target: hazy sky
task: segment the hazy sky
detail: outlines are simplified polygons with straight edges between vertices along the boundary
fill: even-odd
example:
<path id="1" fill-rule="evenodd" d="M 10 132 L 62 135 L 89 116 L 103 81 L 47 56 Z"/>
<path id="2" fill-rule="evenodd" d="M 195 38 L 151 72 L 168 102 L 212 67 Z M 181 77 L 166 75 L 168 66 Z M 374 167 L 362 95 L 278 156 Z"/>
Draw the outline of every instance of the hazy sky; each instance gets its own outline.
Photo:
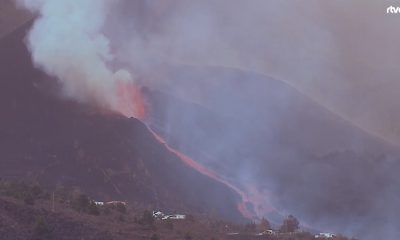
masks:
<path id="1" fill-rule="evenodd" d="M 356 0 L 337 0 L 333 1 L 299 0 L 289 1 L 273 0 L 265 1 L 261 0 L 243 1 L 210 0 L 198 1 L 166 0 L 161 2 L 147 1 L 125 1 L 121 0 L 101 11 L 105 22 L 105 29 L 114 59 L 130 64 L 135 69 L 130 73 L 150 71 L 158 61 L 202 65 L 220 65 L 236 67 L 266 74 L 289 83 L 327 107 L 364 128 L 392 142 L 400 144 L 400 106 L 398 102 L 400 86 L 400 71 L 398 67 L 400 60 L 400 27 L 400 14 L 386 14 L 386 8 L 391 5 L 396 6 L 396 1 Z M 98 12 L 90 6 L 93 1 L 82 1 L 88 3 L 80 6 L 82 11 Z M 21 0 L 20 2 L 41 4 L 46 1 L 30 0 Z M 120 19 L 126 20 L 121 24 Z"/>
<path id="2" fill-rule="evenodd" d="M 193 1 L 167 0 L 163 4 L 146 2 L 141 4 L 140 10 L 124 10 L 125 14 L 137 16 L 130 23 L 136 35 L 128 37 L 127 46 L 122 48 L 119 58 L 132 60 L 142 70 L 154 59 L 179 63 L 202 65 L 220 65 L 236 67 L 266 74 L 289 83 L 332 110 L 351 120 L 360 126 L 395 143 L 400 143 L 398 91 L 400 90 L 400 71 L 398 67 L 400 50 L 399 44 L 400 36 L 400 14 L 386 14 L 386 8 L 391 5 L 396 6 L 395 1 L 353 0 L 318 1 L 314 0 L 281 1 L 275 0 L 268 1 L 254 0 L 249 2 L 237 0 L 229 1 Z"/>
<path id="3" fill-rule="evenodd" d="M 400 143 L 400 107 L 399 103 L 400 73 L 398 65 L 400 61 L 400 49 L 399 45 L 400 35 L 400 15 L 386 15 L 386 9 L 391 3 L 382 1 L 370 0 L 350 1 L 346 0 L 324 1 L 257 1 L 253 1 L 249 4 L 234 0 L 228 9 L 222 5 L 211 9 L 211 27 L 204 33 L 212 43 L 206 46 L 207 49 L 198 49 L 198 59 L 192 59 L 206 64 L 229 65 L 264 73 L 285 81 L 314 98 L 319 102 L 363 127 L 384 137 L 393 142 Z M 185 55 L 183 59 L 190 58 Z"/>
<path id="4" fill-rule="evenodd" d="M 400 109 L 398 92 L 400 88 L 400 71 L 396 65 L 400 62 L 399 31 L 400 14 L 386 14 L 386 8 L 392 4 L 397 7 L 396 3 L 376 0 L 336 0 L 332 1 L 310 0 L 294 0 L 290 1 L 274 0 L 204 0 L 200 1 L 176 0 L 118 0 L 114 1 L 102 0 L 18 0 L 21 4 L 39 15 L 27 37 L 27 43 L 35 65 L 60 80 L 66 96 L 82 101 L 121 111 L 121 93 L 118 88 L 138 84 L 160 87 L 173 83 L 160 80 L 152 81 L 151 75 L 159 73 L 159 67 L 180 64 L 204 66 L 226 66 L 261 73 L 286 82 L 328 108 L 359 126 L 396 144 L 400 144 Z M 390 227 L 397 234 L 397 214 L 392 210 L 398 195 L 397 162 L 387 161 L 378 168 L 375 162 L 371 163 L 349 153 L 339 153 L 334 166 L 337 172 L 343 175 L 313 175 L 321 172 L 318 164 L 309 169 L 298 155 L 286 156 L 287 151 L 274 150 L 290 161 L 275 161 L 280 169 L 284 169 L 278 164 L 300 164 L 295 168 L 289 168 L 294 173 L 313 173 L 304 175 L 305 182 L 304 187 L 317 194 L 321 185 L 319 179 L 325 179 L 325 186 L 337 183 L 338 176 L 343 183 L 339 190 L 345 190 L 345 197 L 364 197 L 356 191 L 360 189 L 359 179 L 368 178 L 362 185 L 367 206 L 385 207 L 393 219 Z M 270 184 L 275 183 L 278 189 L 288 189 L 284 173 L 272 174 Z M 296 193 L 303 197 L 296 183 L 286 199 L 292 200 Z M 267 104 L 283 106 L 286 99 L 282 97 Z M 386 188 L 377 185 L 378 191 L 371 193 L 370 187 L 380 183 L 381 175 Z M 252 105 L 265 109 L 266 101 L 260 101 Z M 225 135 L 222 141 L 227 149 L 233 148 L 225 140 L 231 135 Z M 375 196 L 383 190 L 387 195 L 380 199 Z M 282 122 L 286 119 L 269 114 L 276 120 Z M 275 93 L 254 91 L 263 96 Z M 246 121 L 244 128 L 256 129 Z M 355 161 L 353 168 L 347 168 L 350 160 Z M 250 108 L 246 104 L 241 110 L 245 113 Z M 327 203 L 332 199 L 328 191 Z M 377 209 L 383 217 L 387 213 Z M 293 182 L 293 177 L 288 175 L 289 182 Z M 275 126 L 266 124 L 268 130 Z M 233 130 L 228 133 L 233 135 L 237 132 Z M 218 96 L 224 97 L 223 93 L 218 92 Z M 235 85 L 233 89 L 243 90 Z M 306 199 L 303 203 L 313 203 Z M 288 205 L 297 206 L 289 201 Z"/>

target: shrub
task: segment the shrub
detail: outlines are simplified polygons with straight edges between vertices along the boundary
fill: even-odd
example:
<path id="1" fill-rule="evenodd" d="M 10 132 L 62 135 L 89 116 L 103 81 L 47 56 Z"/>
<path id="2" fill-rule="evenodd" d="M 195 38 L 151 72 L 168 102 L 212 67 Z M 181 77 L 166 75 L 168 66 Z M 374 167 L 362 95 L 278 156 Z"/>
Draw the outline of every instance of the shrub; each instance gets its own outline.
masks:
<path id="1" fill-rule="evenodd" d="M 165 225 L 167 229 L 173 230 L 174 226 L 172 220 L 171 219 L 167 219 L 165 222 Z"/>
<path id="2" fill-rule="evenodd" d="M 98 207 L 95 203 L 96 202 L 90 201 L 89 205 L 88 206 L 88 213 L 94 215 L 99 215 L 100 213 L 100 211 Z"/>
<path id="3" fill-rule="evenodd" d="M 5 186 L 6 189 L 5 190 L 6 194 L 12 197 L 23 200 L 24 199 L 26 194 L 30 192 L 29 189 L 29 188 L 25 183 L 21 182 L 8 182 Z"/>
<path id="4" fill-rule="evenodd" d="M 108 206 L 103 206 L 102 209 L 103 209 L 103 213 L 106 215 L 110 215 L 111 213 L 111 208 Z"/>
<path id="5" fill-rule="evenodd" d="M 268 220 L 264 218 L 262 218 L 260 222 L 257 227 L 258 227 L 258 230 L 261 231 L 265 231 L 271 229 L 271 226 Z"/>
<path id="6" fill-rule="evenodd" d="M 117 221 L 124 222 L 125 222 L 125 218 L 124 215 L 119 215 L 117 219 L 119 220 Z"/>
<path id="7" fill-rule="evenodd" d="M 79 193 L 78 195 L 74 197 L 71 204 L 72 208 L 80 212 L 87 212 L 89 208 L 90 204 L 90 200 L 89 199 L 85 194 Z"/>
<path id="8" fill-rule="evenodd" d="M 31 194 L 26 194 L 26 196 L 24 198 L 24 203 L 28 205 L 33 205 L 35 204 L 35 200 L 32 196 Z"/>
<path id="9" fill-rule="evenodd" d="M 153 215 L 149 212 L 151 211 L 145 210 L 143 213 L 142 218 L 138 221 L 142 224 L 147 225 L 152 225 L 154 224 L 154 220 Z"/>
<path id="10" fill-rule="evenodd" d="M 61 185 L 57 185 L 54 193 L 58 201 L 62 203 L 69 202 L 72 197 L 72 190 L 65 187 Z M 51 197 L 49 196 L 48 196 L 49 198 Z"/>
<path id="11" fill-rule="evenodd" d="M 20 181 L 4 181 L 4 180 L 0 182 L 0 193 L 4 194 L 11 197 L 24 201 L 25 204 L 30 205 L 34 205 L 36 199 L 38 199 L 43 193 L 42 189 L 37 185 L 31 185 L 27 183 Z"/>
<path id="12" fill-rule="evenodd" d="M 252 232 L 256 231 L 256 229 L 257 225 L 253 222 L 249 223 L 248 222 L 245 226 L 245 231 L 248 232 Z"/>
<path id="13" fill-rule="evenodd" d="M 187 232 L 184 237 L 185 240 L 192 240 L 192 236 L 191 236 L 190 232 Z"/>
<path id="14" fill-rule="evenodd" d="M 34 227 L 33 232 L 34 236 L 38 238 L 39 239 L 44 239 L 48 238 L 51 233 L 50 229 L 47 223 L 43 217 L 39 217 L 38 219 L 37 217 Z"/>
<path id="15" fill-rule="evenodd" d="M 280 230 L 280 232 L 286 233 L 290 232 L 294 232 L 299 229 L 299 221 L 294 216 L 290 215 L 283 221 L 282 227 L 281 225 Z"/>
<path id="16" fill-rule="evenodd" d="M 32 186 L 30 191 L 33 197 L 35 198 L 39 198 L 42 194 L 43 192 L 39 185 L 35 185 L 33 186 Z"/>
<path id="17" fill-rule="evenodd" d="M 157 234 L 153 234 L 150 239 L 153 240 L 159 240 L 160 239 L 158 235 Z"/>
<path id="18" fill-rule="evenodd" d="M 127 210 L 125 205 L 121 203 L 117 203 L 116 206 L 116 210 L 121 213 L 126 214 Z"/>
<path id="19" fill-rule="evenodd" d="M 195 219 L 193 215 L 189 214 L 186 216 L 186 218 L 187 220 L 193 223 L 194 221 L 195 223 Z"/>

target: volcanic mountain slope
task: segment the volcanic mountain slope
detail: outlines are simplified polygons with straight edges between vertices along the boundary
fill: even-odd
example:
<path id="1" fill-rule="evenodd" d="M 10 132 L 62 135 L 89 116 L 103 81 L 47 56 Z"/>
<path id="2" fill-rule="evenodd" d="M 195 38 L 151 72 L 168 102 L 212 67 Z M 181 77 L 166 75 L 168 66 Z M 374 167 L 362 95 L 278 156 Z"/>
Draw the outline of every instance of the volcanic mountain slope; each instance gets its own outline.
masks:
<path id="1" fill-rule="evenodd" d="M 78 187 L 95 199 L 102 200 L 126 200 L 131 203 L 146 207 L 155 207 L 164 209 L 195 212 L 213 212 L 224 218 L 243 220 L 236 207 L 239 197 L 224 186 L 198 173 L 185 165 L 152 136 L 144 124 L 133 118 L 129 119 L 113 113 L 102 113 L 94 109 L 61 99 L 49 93 L 57 92 L 58 87 L 55 81 L 33 67 L 23 40 L 29 25 L 28 24 L 0 40 L 0 154 L 0 175 L 7 178 L 26 179 L 36 181 L 50 189 L 60 186 Z"/>
<path id="2" fill-rule="evenodd" d="M 84 239 L 103 240 L 150 239 L 155 239 L 154 235 L 158 236 L 158 239 L 183 239 L 185 235 L 189 233 L 193 239 L 225 239 L 227 230 L 226 225 L 233 226 L 239 229 L 244 229 L 244 225 L 238 225 L 198 215 L 188 215 L 187 219 L 175 221 L 162 221 L 149 218 L 149 211 L 127 205 L 117 205 L 107 204 L 100 206 L 92 204 L 91 200 L 82 192 L 72 191 L 64 188 L 51 194 L 45 191 L 37 184 L 32 185 L 22 182 L 8 181 L 1 178 L 0 183 L 0 238 L 6 240 L 54 240 Z"/>
<path id="3" fill-rule="evenodd" d="M 385 152 L 396 155 L 400 152 L 396 147 L 381 139 L 368 133 L 323 107 L 284 82 L 267 76 L 241 70 L 222 67 L 201 67 L 184 65 L 170 67 L 158 74 L 156 83 L 165 83 L 165 85 L 154 87 L 154 89 L 163 89 L 150 98 L 154 116 L 152 120 L 162 122 L 170 127 L 174 124 L 178 127 L 182 124 L 190 124 L 195 119 L 210 121 L 222 121 L 227 125 L 248 124 L 250 121 L 258 127 L 250 127 L 272 132 L 274 142 L 278 141 L 305 151 L 321 154 L 337 150 L 344 150 L 350 147 L 359 152 Z M 307 142 L 303 139 L 307 135 Z M 241 128 L 234 126 L 237 130 Z"/>
<path id="4" fill-rule="evenodd" d="M 14 30 L 19 26 L 29 21 L 33 18 L 33 15 L 29 12 L 21 9 L 17 9 L 15 5 L 15 0 L 2 0 L 0 3 L 0 38 L 7 35 L 10 32 Z"/>
<path id="5" fill-rule="evenodd" d="M 95 205 L 81 192 L 73 192 L 63 189 L 52 194 L 43 191 L 39 185 L 31 185 L 26 183 L 0 180 L 0 233 L 1 239 L 23 240 L 28 239 L 62 240 L 77 239 L 110 240 L 143 239 L 161 239 L 165 240 L 188 239 L 231 239 L 250 240 L 254 239 L 283 240 L 291 239 L 296 240 L 316 240 L 312 232 L 303 231 L 291 232 L 288 227 L 288 222 L 269 232 L 263 232 L 270 227 L 268 222 L 264 220 L 258 224 L 237 224 L 208 217 L 196 215 L 188 215 L 186 219 L 172 220 L 165 220 L 149 218 L 150 212 L 129 206 L 107 204 L 100 206 Z M 334 240 L 348 240 L 348 238 L 338 235 Z"/>
<path id="6" fill-rule="evenodd" d="M 36 208 L 29 206 L 10 198 L 0 197 L 0 229 L 1 239 L 11 239 L 15 240 L 32 239 L 73 239 L 78 237 L 86 239 L 101 240 L 116 239 L 118 238 L 112 237 L 110 233 L 98 228 L 97 226 L 93 226 L 87 218 L 76 217 L 80 215 L 75 214 L 75 218 L 66 214 L 60 214 L 60 211 L 54 213 L 44 208 L 36 207 Z M 40 236 L 37 232 L 39 228 L 39 219 L 43 219 L 43 224 L 51 224 L 52 234 L 53 236 Z"/>
<path id="7" fill-rule="evenodd" d="M 260 205 L 265 197 L 276 207 L 295 214 L 305 221 L 322 228 L 334 229 L 347 228 L 349 233 L 373 239 L 374 234 L 400 234 L 390 224 L 398 225 L 400 216 L 395 199 L 400 198 L 400 191 L 395 186 L 400 182 L 396 172 L 400 169 L 398 149 L 382 140 L 360 129 L 319 105 L 283 82 L 264 76 L 232 69 L 212 67 L 205 68 L 185 66 L 171 68 L 159 75 L 170 77 L 165 81 L 170 84 L 157 89 L 166 89 L 165 92 L 147 89 L 146 94 L 152 107 L 149 121 L 153 128 L 168 138 L 170 144 L 224 176 L 248 191 L 261 193 Z M 265 213 L 265 209 L 255 205 L 256 210 Z M 376 222 L 372 231 L 370 226 L 371 222 Z"/>

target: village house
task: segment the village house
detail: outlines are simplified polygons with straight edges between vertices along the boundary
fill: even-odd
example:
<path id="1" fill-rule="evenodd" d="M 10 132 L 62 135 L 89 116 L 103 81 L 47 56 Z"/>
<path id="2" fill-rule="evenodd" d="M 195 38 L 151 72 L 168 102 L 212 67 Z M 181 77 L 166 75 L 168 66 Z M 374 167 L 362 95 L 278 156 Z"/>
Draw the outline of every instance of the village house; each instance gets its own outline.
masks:
<path id="1" fill-rule="evenodd" d="M 98 201 L 94 201 L 95 205 L 100 206 L 109 205 L 113 206 L 120 205 L 126 206 L 127 204 L 127 202 L 121 201 L 112 201 L 106 202 Z"/>
<path id="2" fill-rule="evenodd" d="M 98 201 L 94 201 L 95 205 L 99 206 L 103 206 L 104 204 L 104 202 Z"/>
<path id="3" fill-rule="evenodd" d="M 186 215 L 180 214 L 173 214 L 167 215 L 160 211 L 153 211 L 153 217 L 156 219 L 162 220 L 166 220 L 170 219 L 173 220 L 182 220 L 186 219 Z"/>
<path id="4" fill-rule="evenodd" d="M 315 238 L 330 239 L 335 238 L 336 236 L 335 234 L 329 233 L 320 233 L 316 235 L 315 234 Z"/>
<path id="5" fill-rule="evenodd" d="M 263 235 L 273 235 L 277 233 L 273 230 L 269 229 L 270 230 L 266 230 L 256 235 L 262 236 Z"/>

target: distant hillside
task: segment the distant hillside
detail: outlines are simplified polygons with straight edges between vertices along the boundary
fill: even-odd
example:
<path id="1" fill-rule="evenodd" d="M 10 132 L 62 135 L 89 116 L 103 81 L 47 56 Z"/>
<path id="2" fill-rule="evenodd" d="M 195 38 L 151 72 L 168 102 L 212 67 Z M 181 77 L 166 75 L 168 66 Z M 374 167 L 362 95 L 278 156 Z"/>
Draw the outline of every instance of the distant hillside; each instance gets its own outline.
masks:
<path id="1" fill-rule="evenodd" d="M 271 229 L 269 222 L 265 219 L 259 223 L 235 224 L 228 221 L 222 221 L 209 216 L 186 214 L 184 219 L 171 219 L 165 220 L 154 217 L 148 209 L 141 209 L 125 203 L 105 203 L 98 205 L 84 193 L 73 189 L 63 188 L 57 188 L 55 192 L 51 193 L 44 191 L 38 184 L 30 184 L 2 179 L 0 183 L 0 236 L 4 239 L 23 240 L 27 239 L 38 240 L 66 240 L 70 239 L 107 240 L 144 239 L 159 240 L 180 239 L 189 240 L 212 239 L 269 240 L 312 240 L 316 239 L 315 235 L 309 232 L 297 229 L 296 218 L 289 217 L 276 229 Z M 347 238 L 337 234 L 334 240 L 349 240 Z"/>
<path id="2" fill-rule="evenodd" d="M 48 189 L 53 189 L 57 186 L 79 187 L 93 198 L 100 200 L 127 200 L 140 206 L 201 213 L 212 212 L 223 218 L 244 221 L 236 208 L 239 197 L 229 189 L 189 168 L 160 144 L 140 121 L 123 117 L 113 113 L 103 113 L 92 108 L 58 98 L 56 94 L 58 87 L 55 81 L 33 67 L 23 40 L 29 25 L 25 25 L 6 37 L 0 40 L 0 113 L 0 177 L 37 181 Z"/>
<path id="3" fill-rule="evenodd" d="M 55 239 L 59 240 L 64 239 L 73 239 L 79 237 L 90 240 L 99 240 L 118 239 L 111 236 L 111 234 L 88 222 L 88 218 L 70 215 L 60 213 L 60 211 L 54 213 L 49 210 L 31 207 L 24 204 L 13 199 L 0 197 L 0 232 L 2 239 L 24 240 L 29 239 Z M 39 231 L 41 218 L 44 224 L 44 229 Z M 46 238 L 45 238 L 41 235 L 46 235 Z"/>
<path id="4" fill-rule="evenodd" d="M 400 231 L 394 231 L 385 224 L 386 218 L 394 224 L 399 223 L 399 213 L 395 199 L 400 198 L 400 190 L 394 186 L 399 183 L 398 172 L 400 170 L 399 149 L 351 124 L 321 106 L 283 82 L 269 77 L 227 68 L 180 66 L 157 72 L 160 77 L 157 82 L 166 84 L 145 91 L 151 107 L 151 112 L 148 122 L 168 139 L 170 144 L 234 182 L 253 195 L 259 205 L 254 207 L 260 212 L 268 215 L 268 209 L 263 208 L 267 201 L 279 209 L 293 213 L 313 226 L 331 229 L 348 229 L 348 233 L 368 239 L 383 233 L 393 236 L 400 235 Z M 374 221 L 374 229 L 370 228 L 370 221 Z"/>

